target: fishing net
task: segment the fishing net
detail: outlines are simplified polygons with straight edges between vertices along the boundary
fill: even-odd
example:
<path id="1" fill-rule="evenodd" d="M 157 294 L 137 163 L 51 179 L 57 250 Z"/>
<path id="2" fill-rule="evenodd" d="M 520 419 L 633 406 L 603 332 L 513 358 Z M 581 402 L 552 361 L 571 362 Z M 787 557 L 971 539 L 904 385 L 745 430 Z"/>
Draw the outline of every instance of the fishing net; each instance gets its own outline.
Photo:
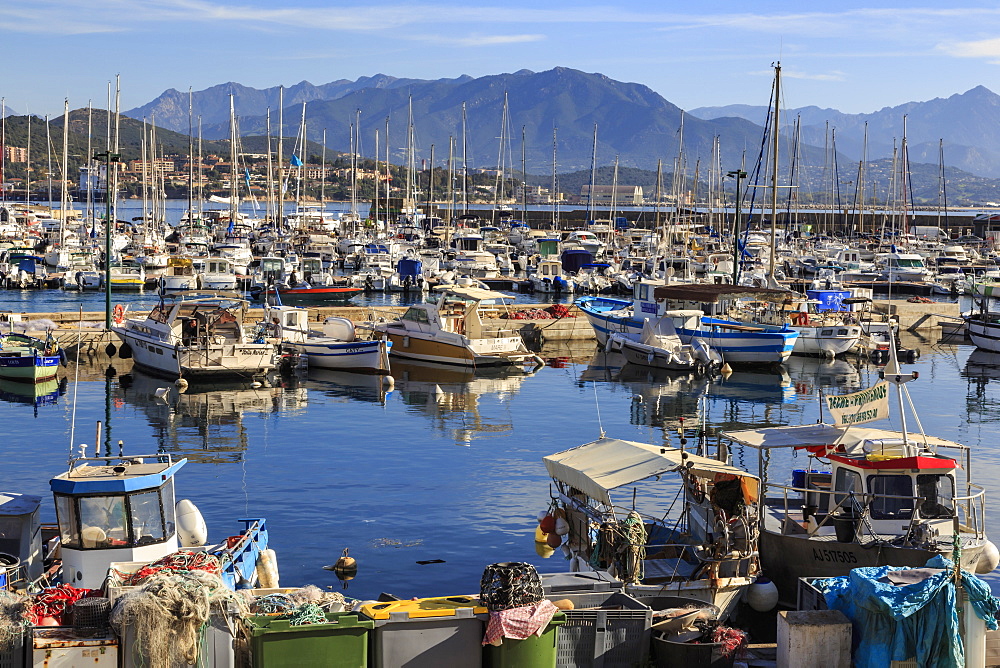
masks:
<path id="1" fill-rule="evenodd" d="M 284 592 L 276 593 L 255 597 L 248 591 L 244 590 L 243 594 L 251 612 L 257 614 L 291 613 L 304 606 L 310 604 L 315 605 L 325 611 L 336 612 L 343 610 L 347 607 L 347 598 L 340 592 L 326 591 L 314 585 L 308 585 L 304 587 Z"/>
<path id="2" fill-rule="evenodd" d="M 61 625 L 67 625 L 71 622 L 70 613 L 75 603 L 84 598 L 92 596 L 100 596 L 100 590 L 81 589 L 64 584 L 57 587 L 48 588 L 37 594 L 28 614 L 29 620 L 36 625 L 41 624 L 43 618 L 50 617 L 56 620 Z"/>
<path id="3" fill-rule="evenodd" d="M 203 552 L 181 550 L 164 557 L 145 566 L 133 573 L 125 573 L 112 568 L 111 576 L 114 581 L 126 586 L 134 586 L 142 584 L 149 578 L 161 573 L 171 573 L 202 572 L 217 576 L 221 573 L 221 563 L 217 556 Z"/>
<path id="4" fill-rule="evenodd" d="M 128 593 L 118 601 L 112 611 L 110 622 L 122 637 L 128 630 L 134 632 L 136 645 L 144 661 L 151 668 L 167 668 L 174 665 L 193 664 L 198 661 L 203 630 L 208 624 L 213 611 L 225 614 L 234 609 L 241 615 L 247 612 L 243 599 L 225 587 L 218 577 L 202 571 L 159 573 L 148 578 L 142 586 Z"/>
<path id="5" fill-rule="evenodd" d="M 7 650 L 15 647 L 31 625 L 29 618 L 31 603 L 31 599 L 26 596 L 0 589 L 0 650 Z"/>

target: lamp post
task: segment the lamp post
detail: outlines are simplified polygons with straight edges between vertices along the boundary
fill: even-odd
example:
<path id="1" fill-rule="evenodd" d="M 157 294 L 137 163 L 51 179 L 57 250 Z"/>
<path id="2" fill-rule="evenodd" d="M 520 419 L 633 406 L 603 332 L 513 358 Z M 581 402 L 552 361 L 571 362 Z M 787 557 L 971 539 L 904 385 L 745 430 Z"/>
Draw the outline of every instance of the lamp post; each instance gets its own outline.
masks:
<path id="1" fill-rule="evenodd" d="M 734 261 L 733 274 L 733 285 L 738 284 L 739 268 L 739 255 L 738 236 L 741 214 L 741 198 L 742 200 L 741 185 L 742 179 L 747 178 L 747 173 L 741 169 L 727 172 L 726 176 L 736 179 L 736 209 L 733 230 L 733 257 Z"/>
<path id="2" fill-rule="evenodd" d="M 106 169 L 105 174 L 105 185 L 106 215 L 104 229 L 105 240 L 104 265 L 105 301 L 106 305 L 105 329 L 110 331 L 112 314 L 111 297 L 110 264 L 111 258 L 112 206 L 112 191 L 111 164 L 119 162 L 121 157 L 119 154 L 106 151 L 102 153 L 95 153 L 93 160 L 104 161 Z"/>

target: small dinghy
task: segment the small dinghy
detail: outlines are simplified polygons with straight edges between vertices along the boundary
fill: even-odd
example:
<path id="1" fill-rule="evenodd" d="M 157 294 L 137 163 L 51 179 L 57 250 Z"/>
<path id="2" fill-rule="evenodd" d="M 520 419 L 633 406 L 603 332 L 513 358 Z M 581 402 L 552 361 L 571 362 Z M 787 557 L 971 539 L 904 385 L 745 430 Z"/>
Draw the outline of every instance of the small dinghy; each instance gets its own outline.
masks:
<path id="1" fill-rule="evenodd" d="M 689 371 L 697 373 L 715 372 L 722 366 L 723 360 L 719 352 L 710 347 L 703 339 L 693 339 L 691 344 L 683 344 L 674 327 L 673 320 L 674 313 L 669 312 L 652 322 L 648 317 L 644 319 L 641 332 L 638 336 L 625 332 L 615 332 L 608 335 L 607 350 L 620 352 L 628 362 L 637 365 L 676 371 Z M 699 311 L 697 316 L 691 316 L 701 318 Z M 684 316 L 678 313 L 678 317 Z"/>

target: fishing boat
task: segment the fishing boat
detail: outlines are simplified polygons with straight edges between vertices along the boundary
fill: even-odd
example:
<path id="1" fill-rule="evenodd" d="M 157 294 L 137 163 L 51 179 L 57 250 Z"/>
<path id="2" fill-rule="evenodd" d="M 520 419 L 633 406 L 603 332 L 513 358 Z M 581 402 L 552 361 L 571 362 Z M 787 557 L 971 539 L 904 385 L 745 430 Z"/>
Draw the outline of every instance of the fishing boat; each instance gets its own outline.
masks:
<path id="1" fill-rule="evenodd" d="M 262 330 L 249 334 L 246 325 L 248 302 L 237 294 L 196 291 L 186 291 L 163 297 L 145 317 L 127 318 L 124 306 L 119 305 L 114 308 L 114 323 L 111 329 L 121 340 L 124 353 L 132 356 L 136 365 L 150 373 L 193 380 L 199 378 L 246 378 L 262 374 L 274 367 L 275 344 L 264 339 Z"/>
<path id="2" fill-rule="evenodd" d="M 721 354 L 726 363 L 745 363 L 770 364 L 783 362 L 792 352 L 798 333 L 784 323 L 784 315 L 776 310 L 732 310 L 741 320 L 727 318 L 734 303 L 747 299 L 753 300 L 755 305 L 783 303 L 792 293 L 774 289 L 712 284 L 667 284 L 643 279 L 634 285 L 632 300 L 595 296 L 578 297 L 574 302 L 587 317 L 600 344 L 605 346 L 612 332 L 621 332 L 637 339 L 641 337 L 645 319 L 662 317 L 668 311 L 683 312 L 694 309 L 702 311 L 704 315 L 697 321 L 685 317 L 673 318 L 673 325 L 682 342 L 689 344 L 695 339 L 701 339 Z"/>
<path id="3" fill-rule="evenodd" d="M 680 449 L 603 437 L 598 440 L 542 458 L 555 487 L 552 496 L 555 515 L 566 523 L 555 527 L 578 570 L 607 569 L 626 584 L 627 593 L 642 596 L 684 596 L 715 604 L 726 617 L 760 573 L 757 548 L 758 478 L 715 458 Z M 678 502 L 664 512 L 663 499 L 676 497 Z"/>
<path id="4" fill-rule="evenodd" d="M 811 355 L 831 358 L 847 353 L 859 345 L 863 332 L 855 314 L 850 310 L 856 306 L 852 303 L 850 290 L 818 289 L 807 290 L 808 300 L 802 304 L 802 310 L 790 312 L 791 325 L 799 334 L 792 353 L 800 355 Z"/>
<path id="5" fill-rule="evenodd" d="M 717 371 L 723 364 L 722 356 L 701 339 L 693 339 L 691 344 L 682 343 L 673 324 L 675 319 L 690 319 L 689 328 L 698 328 L 702 315 L 701 311 L 692 310 L 688 311 L 668 311 L 654 321 L 645 317 L 641 335 L 637 338 L 622 332 L 610 333 L 606 346 L 607 351 L 619 351 L 630 364 L 668 370 L 694 372 L 700 374 Z"/>
<path id="6" fill-rule="evenodd" d="M 188 499 L 175 502 L 174 477 L 188 461 L 164 453 L 124 456 L 119 442 L 119 456 L 86 456 L 84 445 L 79 456 L 71 457 L 68 469 L 50 480 L 58 526 L 50 528 L 40 525 L 41 497 L 10 492 L 0 493 L 0 520 L 5 528 L 5 550 L 18 559 L 14 574 L 8 573 L 10 583 L 21 590 L 40 583 L 71 585 L 78 588 L 101 589 L 113 564 L 130 563 L 146 564 L 188 547 L 217 557 L 222 564 L 221 581 L 234 590 L 238 583 L 256 583 L 259 557 L 268 546 L 268 532 L 264 518 L 242 519 L 243 526 L 239 534 L 216 545 L 207 545 L 207 530 L 199 511 Z"/>
<path id="7" fill-rule="evenodd" d="M 316 368 L 386 374 L 390 372 L 388 355 L 393 344 L 384 337 L 370 340 L 358 340 L 354 324 L 350 319 L 341 317 L 327 317 L 320 331 L 309 329 L 307 310 L 290 306 L 270 307 L 266 313 L 271 327 L 278 326 L 282 348 L 293 351 L 307 358 L 309 369 Z"/>
<path id="8" fill-rule="evenodd" d="M 62 359 L 62 354 L 54 340 L 43 340 L 20 333 L 11 333 L 0 336 L 0 379 L 11 380 L 30 383 L 40 383 L 54 378 Z"/>
<path id="9" fill-rule="evenodd" d="M 345 303 L 358 294 L 363 292 L 363 288 L 340 286 L 324 286 L 314 287 L 307 284 L 299 287 L 280 288 L 276 286 L 271 286 L 266 289 L 260 288 L 251 291 L 251 296 L 258 300 L 262 300 L 267 298 L 284 300 L 293 303 Z"/>
<path id="10" fill-rule="evenodd" d="M 503 327 L 509 321 L 494 317 L 507 310 L 506 303 L 511 297 L 501 293 L 474 287 L 453 285 L 440 287 L 430 295 L 427 303 L 412 305 L 396 320 L 368 325 L 378 334 L 386 336 L 392 344 L 392 354 L 397 357 L 474 367 L 493 366 L 541 366 L 544 362 L 536 355 L 528 350 L 518 332 Z"/>
<path id="11" fill-rule="evenodd" d="M 985 534 L 985 489 L 971 481 L 971 448 L 936 436 L 908 433 L 903 413 L 899 431 L 869 427 L 866 423 L 889 418 L 889 397 L 893 387 L 901 409 L 909 395 L 904 385 L 918 378 L 916 373 L 901 373 L 894 345 L 880 383 L 853 394 L 826 397 L 826 405 L 836 422 L 722 432 L 724 440 L 756 451 L 763 488 L 759 523 L 761 560 L 764 573 L 777 585 L 781 603 L 794 606 L 800 578 L 842 576 L 853 568 L 865 566 L 922 566 L 935 555 L 951 556 L 958 546 L 963 569 L 987 574 L 997 567 L 1000 555 Z M 805 450 L 810 456 L 803 469 L 793 471 L 790 484 L 779 482 L 767 464 L 782 451 Z"/>
<path id="12" fill-rule="evenodd" d="M 966 336 L 980 349 L 995 352 L 1000 352 L 1000 312 L 986 310 L 985 303 L 981 311 L 974 311 L 964 316 Z"/>

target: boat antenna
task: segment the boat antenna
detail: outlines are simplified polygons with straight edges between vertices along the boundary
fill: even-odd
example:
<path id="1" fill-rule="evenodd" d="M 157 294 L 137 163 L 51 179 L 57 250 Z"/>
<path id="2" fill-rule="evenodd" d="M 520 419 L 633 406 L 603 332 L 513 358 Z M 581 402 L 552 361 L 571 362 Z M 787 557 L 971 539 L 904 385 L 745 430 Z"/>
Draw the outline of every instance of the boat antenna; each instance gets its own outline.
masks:
<path id="1" fill-rule="evenodd" d="M 82 305 L 79 308 L 79 318 L 77 336 L 77 346 L 76 344 L 77 355 L 74 378 L 74 389 L 72 405 L 69 444 L 68 460 L 67 465 L 71 464 L 75 439 L 75 427 L 79 380 L 79 369 L 80 365 L 79 354 L 81 344 L 82 332 L 83 310 Z"/>
<path id="2" fill-rule="evenodd" d="M 598 396 L 596 384 L 596 380 L 592 384 L 594 390 L 595 404 L 599 429 L 599 438 L 604 438 L 606 434 L 603 428 L 602 420 L 601 416 Z"/>

